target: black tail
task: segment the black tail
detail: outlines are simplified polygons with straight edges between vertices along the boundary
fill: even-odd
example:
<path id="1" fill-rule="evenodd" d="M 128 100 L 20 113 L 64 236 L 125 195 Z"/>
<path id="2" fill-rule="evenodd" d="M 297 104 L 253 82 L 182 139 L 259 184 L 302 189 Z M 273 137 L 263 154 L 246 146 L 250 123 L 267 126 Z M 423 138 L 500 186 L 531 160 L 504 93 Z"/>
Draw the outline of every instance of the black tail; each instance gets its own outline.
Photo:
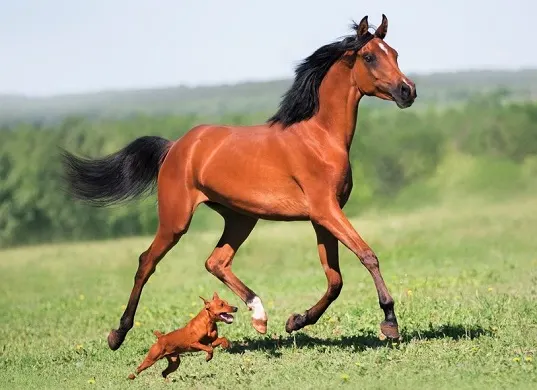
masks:
<path id="1" fill-rule="evenodd" d="M 142 195 L 154 189 L 161 164 L 169 149 L 171 142 L 163 138 L 154 136 L 144 136 L 135 140 L 122 149 L 115 153 L 99 159 L 89 159 L 77 157 L 67 151 L 63 151 L 63 163 L 65 170 L 65 178 L 69 187 L 69 192 L 75 197 L 96 206 L 105 206 L 123 201 L 129 200 Z"/>

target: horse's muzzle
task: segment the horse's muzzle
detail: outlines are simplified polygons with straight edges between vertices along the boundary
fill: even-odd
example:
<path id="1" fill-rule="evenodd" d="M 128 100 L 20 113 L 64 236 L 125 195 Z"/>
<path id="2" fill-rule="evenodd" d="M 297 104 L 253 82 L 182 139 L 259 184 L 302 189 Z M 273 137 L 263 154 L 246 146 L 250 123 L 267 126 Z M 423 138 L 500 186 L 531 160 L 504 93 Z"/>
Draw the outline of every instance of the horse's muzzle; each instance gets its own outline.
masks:
<path id="1" fill-rule="evenodd" d="M 391 93 L 394 100 L 398 107 L 403 109 L 411 106 L 414 102 L 417 97 L 417 94 L 415 84 L 409 80 L 402 80 L 396 88 L 392 89 Z"/>

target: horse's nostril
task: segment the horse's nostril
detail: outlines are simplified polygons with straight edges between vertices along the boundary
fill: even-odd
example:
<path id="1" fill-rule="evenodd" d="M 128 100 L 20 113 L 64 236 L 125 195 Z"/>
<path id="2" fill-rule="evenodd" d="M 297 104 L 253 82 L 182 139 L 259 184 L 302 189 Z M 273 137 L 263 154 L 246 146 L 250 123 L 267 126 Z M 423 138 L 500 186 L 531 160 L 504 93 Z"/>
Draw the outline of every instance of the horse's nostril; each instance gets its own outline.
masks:
<path id="1" fill-rule="evenodd" d="M 410 86 L 403 82 L 402 84 L 401 82 L 401 98 L 405 100 L 409 98 L 411 93 L 411 89 Z"/>

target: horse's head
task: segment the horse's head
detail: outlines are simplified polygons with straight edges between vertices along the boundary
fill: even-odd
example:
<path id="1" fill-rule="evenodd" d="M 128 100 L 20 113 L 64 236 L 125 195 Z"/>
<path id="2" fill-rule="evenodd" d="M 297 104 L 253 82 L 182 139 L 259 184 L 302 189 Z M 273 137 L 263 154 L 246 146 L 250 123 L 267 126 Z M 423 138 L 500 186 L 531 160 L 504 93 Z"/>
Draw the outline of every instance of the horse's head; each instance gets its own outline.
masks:
<path id="1" fill-rule="evenodd" d="M 399 108 L 406 108 L 412 105 L 417 96 L 415 84 L 400 71 L 397 61 L 398 53 L 384 41 L 387 31 L 388 25 L 388 21 L 385 15 L 382 15 L 382 23 L 376 30 L 374 34 L 369 33 L 368 16 L 364 17 L 359 24 L 354 25 L 358 40 L 370 39 L 358 52 L 353 69 L 355 82 L 359 90 L 364 94 L 370 96 L 376 96 L 382 99 L 394 101 Z"/>

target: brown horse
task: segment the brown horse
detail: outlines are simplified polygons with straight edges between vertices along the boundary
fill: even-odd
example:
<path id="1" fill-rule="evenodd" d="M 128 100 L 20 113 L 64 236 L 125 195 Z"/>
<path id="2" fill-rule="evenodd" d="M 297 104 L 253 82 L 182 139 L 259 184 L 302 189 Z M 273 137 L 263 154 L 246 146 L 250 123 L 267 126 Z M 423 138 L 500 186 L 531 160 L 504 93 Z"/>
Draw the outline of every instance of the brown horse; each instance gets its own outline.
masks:
<path id="1" fill-rule="evenodd" d="M 233 257 L 260 219 L 282 221 L 310 220 L 316 233 L 319 257 L 328 281 L 327 291 L 317 303 L 303 314 L 292 314 L 286 324 L 286 331 L 290 333 L 316 322 L 340 293 L 342 286 L 338 250 L 338 240 L 356 255 L 372 276 L 385 317 L 381 324 L 381 332 L 389 338 L 399 338 L 399 333 L 393 300 L 383 280 L 376 255 L 355 230 L 342 210 L 351 193 L 352 181 L 349 153 L 356 126 L 358 104 L 365 95 L 393 101 L 401 108 L 410 107 L 416 98 L 415 85 L 400 71 L 397 61 L 397 52 L 384 41 L 388 25 L 387 19 L 383 14 L 381 24 L 372 35 L 366 16 L 354 26 L 355 34 L 320 48 L 302 62 L 297 68 L 294 82 L 283 98 L 278 111 L 267 123 L 254 126 L 199 125 L 174 142 L 152 136 L 138 138 L 123 149 L 102 159 L 83 159 L 64 152 L 66 176 L 73 195 L 100 207 L 140 196 L 157 185 L 159 223 L 155 238 L 147 250 L 141 254 L 130 297 L 117 329 L 110 332 L 108 342 L 112 350 L 119 349 L 132 325 L 143 287 L 155 270 L 157 264 L 187 231 L 194 212 L 200 203 L 205 203 L 224 217 L 225 226 L 222 236 L 204 266 L 243 300 L 252 313 L 252 325 L 260 333 L 266 333 L 267 317 L 260 298 L 232 272 Z"/>

